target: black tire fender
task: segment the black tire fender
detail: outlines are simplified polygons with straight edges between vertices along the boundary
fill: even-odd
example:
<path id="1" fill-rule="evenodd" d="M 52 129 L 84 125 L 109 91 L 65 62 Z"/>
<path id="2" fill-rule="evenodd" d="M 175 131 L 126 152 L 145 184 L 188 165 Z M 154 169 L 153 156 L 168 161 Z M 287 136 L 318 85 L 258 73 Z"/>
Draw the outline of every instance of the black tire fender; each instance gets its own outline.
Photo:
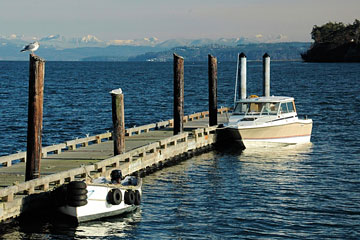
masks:
<path id="1" fill-rule="evenodd" d="M 134 204 L 136 205 L 140 205 L 141 203 L 141 195 L 139 191 L 137 189 L 135 192 L 135 199 Z"/>
<path id="2" fill-rule="evenodd" d="M 71 190 L 76 189 L 86 189 L 87 186 L 85 182 L 81 181 L 73 181 L 69 183 L 68 186 L 68 190 L 71 189 Z"/>
<path id="3" fill-rule="evenodd" d="M 113 205 L 119 205 L 122 201 L 122 194 L 120 190 L 116 188 L 113 189 L 108 192 L 107 199 L 108 202 Z"/>
<path id="4" fill-rule="evenodd" d="M 68 195 L 86 195 L 88 192 L 88 190 L 86 189 L 68 189 L 67 191 Z"/>
<path id="5" fill-rule="evenodd" d="M 135 193 L 131 190 L 127 190 L 125 193 L 124 199 L 126 204 L 131 205 L 133 205 L 135 202 Z"/>
<path id="6" fill-rule="evenodd" d="M 78 207 L 85 206 L 87 204 L 87 200 L 81 200 L 79 201 L 69 201 L 68 200 L 67 205 L 74 207 Z"/>
<path id="7" fill-rule="evenodd" d="M 79 207 L 83 206 L 87 204 L 87 186 L 85 182 L 81 181 L 71 181 L 67 186 L 67 190 L 66 201 L 67 205 L 74 207 Z"/>
<path id="8" fill-rule="evenodd" d="M 67 197 L 68 202 L 76 201 L 80 201 L 87 200 L 87 195 L 68 195 L 68 199 Z"/>

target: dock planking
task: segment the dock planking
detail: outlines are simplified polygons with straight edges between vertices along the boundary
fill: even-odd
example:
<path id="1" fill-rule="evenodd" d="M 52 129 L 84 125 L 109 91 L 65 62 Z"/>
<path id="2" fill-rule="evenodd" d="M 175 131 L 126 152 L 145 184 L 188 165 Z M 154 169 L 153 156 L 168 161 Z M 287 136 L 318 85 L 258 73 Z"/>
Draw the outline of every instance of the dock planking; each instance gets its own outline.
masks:
<path id="1" fill-rule="evenodd" d="M 67 142 L 68 147 L 55 153 L 51 154 L 43 152 L 43 156 L 40 167 L 40 178 L 25 182 L 25 174 L 26 162 L 24 161 L 8 166 L 4 166 L 0 168 L 0 210 L 0 221 L 12 218 L 18 216 L 21 212 L 26 210 L 25 205 L 30 205 L 21 199 L 36 193 L 48 191 L 60 184 L 77 179 L 85 179 L 87 174 L 93 177 L 107 176 L 113 168 L 121 168 L 126 176 L 146 169 L 152 167 L 160 162 L 162 164 L 174 157 L 179 156 L 189 151 L 193 152 L 204 147 L 209 146 L 214 143 L 214 132 L 216 125 L 212 129 L 212 138 L 210 139 L 204 132 L 209 125 L 209 121 L 208 112 L 201 113 L 197 113 L 184 117 L 184 134 L 173 135 L 172 120 L 162 122 L 138 127 L 134 129 L 127 129 L 127 136 L 125 138 L 125 153 L 120 155 L 114 156 L 114 146 L 112 140 L 104 141 L 100 140 L 96 141 L 96 137 L 89 137 L 85 139 L 72 140 Z M 226 122 L 227 117 L 228 108 L 220 108 L 218 116 L 218 124 Z"/>
<path id="2" fill-rule="evenodd" d="M 54 174 L 58 172 L 65 171 L 85 165 L 90 165 L 100 161 L 114 156 L 113 145 L 113 141 L 109 140 L 98 144 L 92 144 L 84 147 L 80 147 L 73 150 L 64 151 L 59 154 L 50 154 L 46 157 L 41 159 L 41 175 L 45 175 Z M 166 138 L 172 136 L 172 129 L 168 128 L 166 129 L 151 131 L 140 135 L 128 136 L 125 137 L 125 146 L 126 152 L 137 148 Z M 8 167 L 0 168 L 0 186 L 9 186 L 16 182 L 21 182 L 25 181 L 25 172 L 26 162 L 21 162 Z M 11 180 L 8 179 L 11 175 Z M 6 176 L 7 178 L 1 177 Z"/>

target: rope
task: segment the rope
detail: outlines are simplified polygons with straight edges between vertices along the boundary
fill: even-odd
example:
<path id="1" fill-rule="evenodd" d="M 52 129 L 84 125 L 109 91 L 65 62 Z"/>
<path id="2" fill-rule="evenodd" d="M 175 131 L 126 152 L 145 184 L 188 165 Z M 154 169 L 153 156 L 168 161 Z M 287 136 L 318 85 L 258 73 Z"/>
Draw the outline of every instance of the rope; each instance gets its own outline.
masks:
<path id="1" fill-rule="evenodd" d="M 93 179 L 90 174 L 87 170 L 84 164 L 80 165 L 84 168 L 86 175 L 86 179 L 89 178 L 90 178 L 90 179 L 92 183 Z"/>

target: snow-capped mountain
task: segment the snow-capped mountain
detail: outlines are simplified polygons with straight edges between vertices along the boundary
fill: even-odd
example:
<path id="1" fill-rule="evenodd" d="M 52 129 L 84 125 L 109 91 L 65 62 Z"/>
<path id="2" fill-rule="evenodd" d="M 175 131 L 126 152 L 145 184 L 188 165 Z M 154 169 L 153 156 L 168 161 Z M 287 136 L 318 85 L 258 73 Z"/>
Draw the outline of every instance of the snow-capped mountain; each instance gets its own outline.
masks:
<path id="1" fill-rule="evenodd" d="M 106 41 L 99 38 L 93 35 L 89 35 L 78 37 L 66 37 L 58 34 L 54 34 L 43 37 L 29 37 L 22 35 L 17 35 L 13 34 L 9 36 L 0 36 L 0 44 L 4 45 L 12 43 L 18 46 L 23 45 L 36 40 L 39 41 L 42 47 L 52 47 L 56 49 L 60 49 L 84 47 L 105 47 L 110 45 L 125 46 L 146 46 L 166 48 L 171 48 L 181 46 L 200 46 L 216 44 L 230 46 L 236 46 L 240 44 L 245 44 L 257 42 L 273 42 L 286 41 L 287 37 L 283 35 L 275 36 L 264 36 L 261 34 L 248 38 L 243 37 L 235 38 L 227 38 L 211 39 L 207 38 L 193 39 L 171 39 L 163 41 L 155 37 L 150 37 L 139 39 L 118 39 Z"/>
<path id="2" fill-rule="evenodd" d="M 39 40 L 42 45 L 47 46 L 51 46 L 58 49 L 84 47 L 103 47 L 107 45 L 106 43 L 95 36 L 91 35 L 88 35 L 80 37 L 72 37 L 70 38 L 62 36 L 58 34 L 59 35 L 50 35 L 46 37 L 44 37 Z"/>
<path id="3" fill-rule="evenodd" d="M 35 40 L 39 41 L 42 47 L 52 47 L 58 49 L 74 48 L 83 47 L 105 47 L 110 45 L 127 46 L 155 46 L 161 42 L 158 38 L 154 37 L 150 37 L 139 39 L 124 39 L 119 40 L 117 39 L 113 40 L 105 41 L 93 35 L 88 35 L 80 37 L 66 37 L 58 34 L 54 34 L 43 37 L 27 37 L 23 35 L 17 35 L 13 34 L 9 36 L 0 36 L 0 44 L 7 44 L 11 43 L 20 46 L 24 45 Z"/>
<path id="4" fill-rule="evenodd" d="M 146 38 L 130 40 L 111 40 L 106 43 L 109 45 L 123 45 L 140 46 L 155 46 L 162 42 L 158 38 L 154 37 L 149 37 L 151 38 Z"/>
<path id="5" fill-rule="evenodd" d="M 282 42 L 287 40 L 286 36 L 280 35 L 275 37 L 271 36 L 264 36 L 261 34 L 248 38 L 243 37 L 235 38 L 226 38 L 212 39 L 208 38 L 192 39 L 171 39 L 163 41 L 155 37 L 150 37 L 138 39 L 118 39 L 106 41 L 99 38 L 93 35 L 89 35 L 77 37 L 68 37 L 56 34 L 40 37 L 32 37 L 21 35 L 17 35 L 13 34 L 8 36 L 2 36 L 0 33 L 0 60 L 22 60 L 26 59 L 25 55 L 19 52 L 25 45 L 36 40 L 40 42 L 40 48 L 37 52 L 48 59 L 55 60 L 77 60 L 93 56 L 120 56 L 126 58 L 147 52 L 155 52 L 162 51 L 177 47 L 191 47 L 214 46 L 216 45 L 221 46 L 234 47 L 245 44 L 255 43 Z"/>
<path id="6" fill-rule="evenodd" d="M 46 48 L 51 47 L 57 49 L 75 48 L 80 47 L 102 47 L 107 46 L 107 43 L 103 41 L 92 35 L 89 35 L 81 37 L 73 37 L 69 38 L 58 34 L 50 35 L 43 37 L 29 37 L 22 35 L 17 35 L 13 34 L 9 36 L 0 36 L 0 44 L 4 45 L 5 44 L 10 44 L 18 46 L 22 46 L 29 43 L 29 42 L 38 41 L 40 42 L 42 48 L 44 47 Z"/>

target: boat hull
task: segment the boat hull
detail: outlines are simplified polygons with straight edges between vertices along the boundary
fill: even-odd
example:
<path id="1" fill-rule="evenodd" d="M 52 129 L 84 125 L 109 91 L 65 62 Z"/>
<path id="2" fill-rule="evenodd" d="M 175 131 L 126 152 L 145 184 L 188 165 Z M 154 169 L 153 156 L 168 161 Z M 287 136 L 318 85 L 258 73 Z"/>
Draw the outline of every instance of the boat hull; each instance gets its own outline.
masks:
<path id="1" fill-rule="evenodd" d="M 114 210 L 107 212 L 101 212 L 94 214 L 79 215 L 77 212 L 77 208 L 79 208 L 80 207 L 75 207 L 65 206 L 61 207 L 60 212 L 68 217 L 70 217 L 76 222 L 80 223 L 108 217 L 116 216 L 124 214 L 133 212 L 134 211 L 139 207 L 137 206 L 132 205 L 127 207 Z"/>
<path id="2" fill-rule="evenodd" d="M 244 127 L 232 128 L 227 128 L 227 130 L 233 139 L 242 141 L 245 147 L 256 144 L 267 143 L 288 143 L 292 144 L 301 143 L 306 143 L 310 142 L 312 129 L 312 120 L 298 120 L 300 121 L 289 123 L 276 125 L 254 126 L 249 127 L 249 126 Z"/>
<path id="3" fill-rule="evenodd" d="M 111 204 L 108 199 L 109 192 L 114 189 L 116 185 L 100 184 L 93 185 L 89 184 L 87 187 L 87 204 L 83 206 L 75 207 L 66 205 L 59 207 L 59 211 L 64 214 L 72 218 L 78 222 L 83 222 L 111 216 L 119 215 L 131 212 L 137 209 L 140 206 L 133 204 L 126 204 L 124 200 L 126 189 L 118 189 L 121 191 L 122 199 L 119 204 Z M 141 188 L 132 187 L 133 192 L 137 190 L 141 195 Z"/>

